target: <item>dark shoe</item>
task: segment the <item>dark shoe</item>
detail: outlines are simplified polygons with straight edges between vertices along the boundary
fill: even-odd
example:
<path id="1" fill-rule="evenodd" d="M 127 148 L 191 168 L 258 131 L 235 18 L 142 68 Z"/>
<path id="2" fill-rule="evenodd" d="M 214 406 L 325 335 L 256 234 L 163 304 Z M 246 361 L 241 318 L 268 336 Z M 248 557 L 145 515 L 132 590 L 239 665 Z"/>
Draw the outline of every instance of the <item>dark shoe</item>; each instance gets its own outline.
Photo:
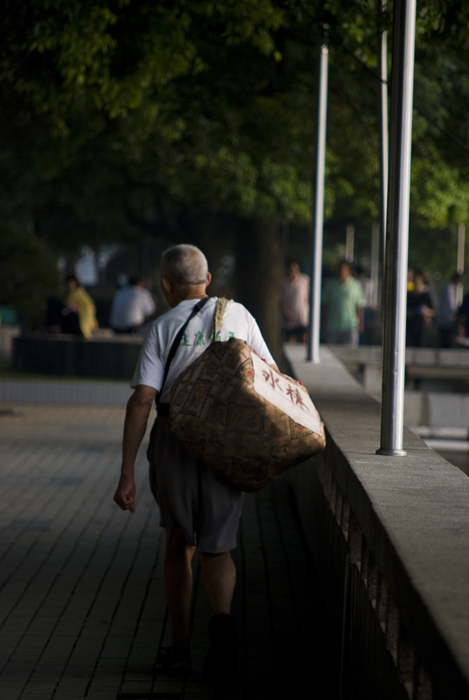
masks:
<path id="1" fill-rule="evenodd" d="M 208 629 L 210 645 L 209 650 L 203 664 L 203 675 L 205 680 L 211 682 L 224 682 L 231 679 L 236 669 L 236 631 L 234 619 L 229 615 L 224 613 L 220 613 L 211 618 Z"/>
<path id="2" fill-rule="evenodd" d="M 172 647 L 161 647 L 158 652 L 156 660 L 153 669 L 154 674 L 160 673 L 176 675 L 186 675 L 192 673 L 191 664 L 191 655 L 189 649 L 175 649 Z"/>

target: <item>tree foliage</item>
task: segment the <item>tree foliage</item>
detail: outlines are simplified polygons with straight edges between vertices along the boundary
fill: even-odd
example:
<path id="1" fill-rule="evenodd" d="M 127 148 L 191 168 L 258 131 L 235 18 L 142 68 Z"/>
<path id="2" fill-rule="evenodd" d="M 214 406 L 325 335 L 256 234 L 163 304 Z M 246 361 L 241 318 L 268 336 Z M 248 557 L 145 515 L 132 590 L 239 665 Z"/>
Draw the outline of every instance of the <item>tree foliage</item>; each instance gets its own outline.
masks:
<path id="1" fill-rule="evenodd" d="M 380 18 L 374 0 L 327 0 L 319 5 L 301 0 L 178 0 L 147 0 L 25 0 L 20 4 L 5 0 L 0 28 L 0 79 L 3 107 L 0 118 L 0 203 L 3 219 L 24 227 L 34 221 L 36 234 L 56 250 L 74 250 L 81 242 L 97 247 L 105 241 L 135 240 L 144 232 L 154 236 L 180 229 L 180 222 L 209 214 L 305 227 L 310 219 L 314 97 L 316 85 L 315 62 L 326 24 L 330 53 L 326 206 L 327 245 L 337 243 L 333 233 L 353 221 L 366 238 L 379 209 L 376 46 L 382 27 L 392 32 L 392 7 Z M 413 238 L 427 242 L 467 219 L 469 199 L 468 166 L 469 129 L 466 116 L 469 93 L 466 47 L 469 40 L 469 12 L 464 1 L 424 0 L 418 4 L 412 197 Z"/>
<path id="2" fill-rule="evenodd" d="M 60 287 L 56 262 L 43 242 L 34 235 L 17 228 L 1 225 L 0 230 L 0 277 L 2 281 L 0 289 L 0 304 L 9 305 L 18 310 L 33 328 L 42 326 L 46 308 L 46 300 L 49 295 L 58 294 Z"/>

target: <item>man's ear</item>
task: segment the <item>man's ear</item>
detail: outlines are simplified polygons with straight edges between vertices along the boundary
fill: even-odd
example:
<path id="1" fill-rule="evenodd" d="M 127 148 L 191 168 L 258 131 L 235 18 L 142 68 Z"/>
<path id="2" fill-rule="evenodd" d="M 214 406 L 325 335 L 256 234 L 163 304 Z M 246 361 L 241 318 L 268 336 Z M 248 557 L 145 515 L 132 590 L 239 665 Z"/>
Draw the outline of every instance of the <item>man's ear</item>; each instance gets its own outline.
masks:
<path id="1" fill-rule="evenodd" d="M 161 283 L 163 288 L 167 293 L 171 293 L 173 288 L 173 287 L 172 283 L 170 279 L 165 277 L 161 277 Z"/>
<path id="2" fill-rule="evenodd" d="M 208 287 L 211 281 L 212 277 L 210 272 L 207 272 L 206 285 L 204 286 Z"/>

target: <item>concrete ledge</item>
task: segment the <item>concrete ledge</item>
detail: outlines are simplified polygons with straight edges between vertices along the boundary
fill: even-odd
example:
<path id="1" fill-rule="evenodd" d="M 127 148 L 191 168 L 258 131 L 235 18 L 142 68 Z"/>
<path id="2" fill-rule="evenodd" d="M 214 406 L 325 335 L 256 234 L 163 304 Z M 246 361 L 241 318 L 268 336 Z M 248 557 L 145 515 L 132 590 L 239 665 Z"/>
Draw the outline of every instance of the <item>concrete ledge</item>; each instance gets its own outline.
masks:
<path id="1" fill-rule="evenodd" d="M 408 430 L 405 434 L 406 457 L 376 456 L 380 432 L 380 411 L 378 403 L 357 384 L 337 359 L 325 348 L 321 348 L 321 364 L 315 365 L 304 361 L 305 349 L 300 346 L 285 346 L 285 351 L 294 375 L 306 385 L 326 424 L 329 440 L 325 453 L 293 471 L 300 511 L 320 575 L 331 621 L 338 639 L 337 653 L 343 696 L 353 698 L 423 698 L 460 700 L 469 697 L 469 608 L 467 601 L 469 582 L 469 478 L 441 458 Z"/>
<path id="2" fill-rule="evenodd" d="M 18 370 L 53 374 L 124 379 L 130 381 L 133 374 L 143 340 L 142 336 L 121 336 L 86 339 L 68 335 L 36 334 L 32 335 L 16 337 L 13 341 L 13 367 Z"/>
<path id="3" fill-rule="evenodd" d="M 458 428 L 469 431 L 469 394 L 465 393 L 431 392 L 423 392 L 405 391 L 405 421 L 407 425 L 422 425 L 432 427 L 442 427 L 451 429 Z"/>

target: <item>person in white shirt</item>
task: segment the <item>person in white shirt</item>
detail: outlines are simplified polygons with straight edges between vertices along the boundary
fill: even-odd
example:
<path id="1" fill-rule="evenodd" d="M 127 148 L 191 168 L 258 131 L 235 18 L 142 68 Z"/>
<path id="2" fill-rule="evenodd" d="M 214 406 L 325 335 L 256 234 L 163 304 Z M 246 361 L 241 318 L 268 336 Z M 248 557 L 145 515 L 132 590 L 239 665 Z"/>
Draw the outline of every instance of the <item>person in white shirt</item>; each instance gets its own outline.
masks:
<path id="1" fill-rule="evenodd" d="M 152 323 L 147 333 L 131 386 L 135 390 L 128 403 L 124 428 L 123 453 L 120 479 L 114 499 L 122 510 L 135 511 L 134 463 L 154 400 L 161 395 L 149 450 L 151 488 L 160 508 L 160 525 L 166 529 L 165 587 L 172 630 L 172 647 L 162 649 L 156 660 L 155 669 L 173 673 L 188 673 L 191 664 L 189 642 L 192 577 L 191 559 L 197 547 L 204 584 L 214 613 L 209 624 L 210 647 L 203 666 L 204 677 L 209 681 L 226 680 L 236 668 L 236 638 L 234 621 L 231 615 L 231 603 L 235 585 L 236 571 L 230 552 L 236 545 L 236 537 L 244 494 L 222 482 L 206 464 L 187 452 L 169 430 L 169 405 L 172 385 L 177 376 L 198 357 L 213 340 L 212 333 L 217 298 L 207 298 L 206 289 L 211 279 L 206 258 L 197 247 L 189 245 L 178 245 L 164 252 L 161 265 L 162 285 L 165 298 L 171 308 Z M 231 336 L 244 340 L 275 369 L 275 364 L 254 318 L 241 304 L 229 302 L 220 325 L 216 340 L 227 341 Z M 186 327 L 163 386 L 167 360 L 176 335 L 190 316 L 190 321 Z"/>
<path id="2" fill-rule="evenodd" d="M 291 259 L 287 265 L 287 274 L 283 284 L 282 297 L 282 305 L 283 327 L 284 338 L 288 342 L 305 342 L 309 323 L 309 298 L 310 280 L 308 275 L 301 273 L 299 263 Z"/>
<path id="3" fill-rule="evenodd" d="M 130 278 L 128 286 L 117 291 L 113 300 L 110 317 L 110 327 L 117 333 L 134 333 L 139 331 L 147 318 L 155 312 L 156 306 L 151 294 L 144 286 L 142 280 L 135 278 Z"/>
<path id="4" fill-rule="evenodd" d="M 459 294 L 463 280 L 463 275 L 459 273 L 455 273 L 447 284 L 444 285 L 439 298 L 438 309 L 436 320 L 440 335 L 440 347 L 449 349 L 452 345 L 452 338 L 456 331 L 455 326 L 458 309 L 458 304 Z"/>

